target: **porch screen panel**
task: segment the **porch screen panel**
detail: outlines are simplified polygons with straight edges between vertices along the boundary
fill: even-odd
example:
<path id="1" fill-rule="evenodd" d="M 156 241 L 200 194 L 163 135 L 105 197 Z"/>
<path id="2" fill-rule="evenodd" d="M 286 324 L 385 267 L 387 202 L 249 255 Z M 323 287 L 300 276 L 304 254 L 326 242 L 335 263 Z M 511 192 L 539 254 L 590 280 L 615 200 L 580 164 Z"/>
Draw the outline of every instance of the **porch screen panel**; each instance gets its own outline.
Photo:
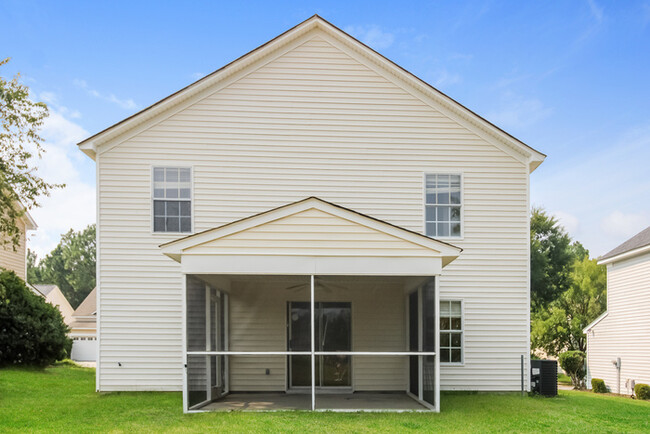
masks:
<path id="1" fill-rule="evenodd" d="M 187 351 L 206 351 L 206 285 L 201 281 L 191 276 L 187 276 L 187 283 Z"/>
<path id="2" fill-rule="evenodd" d="M 436 312 L 437 306 L 435 292 L 435 282 L 430 282 L 422 287 L 422 329 L 423 333 L 422 348 L 423 352 L 435 352 L 436 346 L 436 340 L 438 337 L 438 329 L 436 321 Z M 423 379 L 422 383 L 423 389 L 423 400 L 435 406 L 435 360 L 436 356 L 424 356 L 423 369 Z"/>
<path id="3" fill-rule="evenodd" d="M 191 408 L 208 400 L 207 375 L 206 377 L 207 365 L 207 358 L 204 356 L 198 356 L 188 355 L 187 362 L 187 379 L 188 401 L 188 407 Z"/>
<path id="4" fill-rule="evenodd" d="M 413 291 L 408 298 L 408 310 L 409 344 L 408 351 L 419 351 L 419 338 L 418 315 L 418 291 Z M 409 391 L 413 394 L 417 396 L 419 395 L 419 373 L 418 356 L 412 355 L 409 358 Z"/>

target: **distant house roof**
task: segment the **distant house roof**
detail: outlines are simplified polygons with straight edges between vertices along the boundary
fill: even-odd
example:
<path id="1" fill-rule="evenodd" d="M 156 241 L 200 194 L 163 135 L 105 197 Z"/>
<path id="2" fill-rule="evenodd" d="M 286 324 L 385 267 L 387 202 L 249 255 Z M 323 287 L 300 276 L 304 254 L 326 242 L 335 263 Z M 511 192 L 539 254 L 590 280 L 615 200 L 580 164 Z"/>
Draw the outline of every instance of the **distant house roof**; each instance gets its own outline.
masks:
<path id="1" fill-rule="evenodd" d="M 94 288 L 82 302 L 74 312 L 72 317 L 85 316 L 93 316 L 96 312 L 96 288 Z"/>
<path id="2" fill-rule="evenodd" d="M 33 287 L 44 296 L 46 296 L 52 291 L 57 288 L 57 285 L 53 284 L 34 284 Z"/>
<path id="3" fill-rule="evenodd" d="M 94 288 L 82 302 L 74 312 L 72 315 L 72 321 L 69 326 L 73 335 L 94 335 L 96 332 L 96 288 Z"/>
<path id="4" fill-rule="evenodd" d="M 648 227 L 612 250 L 599 258 L 599 262 L 612 262 L 611 259 L 630 252 L 650 246 L 650 227 Z"/>
<path id="5" fill-rule="evenodd" d="M 42 297 L 46 297 L 33 285 L 28 283 L 29 288 L 30 288 L 33 293 Z"/>

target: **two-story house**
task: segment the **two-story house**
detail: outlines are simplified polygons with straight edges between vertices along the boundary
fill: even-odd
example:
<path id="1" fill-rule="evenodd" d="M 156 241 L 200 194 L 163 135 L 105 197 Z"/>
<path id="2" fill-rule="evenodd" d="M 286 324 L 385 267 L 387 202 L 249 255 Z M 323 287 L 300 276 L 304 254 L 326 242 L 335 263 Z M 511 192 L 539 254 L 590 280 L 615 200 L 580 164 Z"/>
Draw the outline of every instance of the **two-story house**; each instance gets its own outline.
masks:
<path id="1" fill-rule="evenodd" d="M 607 266 L 607 311 L 584 329 L 587 336 L 587 386 L 591 388 L 590 379 L 601 378 L 612 393 L 632 394 L 634 390 L 633 384 L 638 383 L 650 384 L 650 295 L 650 226 L 601 257 L 599 263 Z"/>
<path id="2" fill-rule="evenodd" d="M 492 124 L 316 15 L 290 30 L 200 80 L 78 144 L 96 162 L 97 172 L 97 334 L 98 338 L 97 387 L 99 391 L 152 390 L 183 391 L 184 409 L 366 409 L 439 410 L 439 390 L 516 391 L 529 387 L 529 175 L 546 157 Z"/>
<path id="3" fill-rule="evenodd" d="M 21 279 L 25 280 L 27 271 L 27 231 L 32 231 L 37 229 L 37 225 L 29 213 L 26 210 L 23 215 L 15 222 L 20 230 L 20 243 L 15 247 L 12 242 L 0 246 L 0 269 L 13 270 Z"/>

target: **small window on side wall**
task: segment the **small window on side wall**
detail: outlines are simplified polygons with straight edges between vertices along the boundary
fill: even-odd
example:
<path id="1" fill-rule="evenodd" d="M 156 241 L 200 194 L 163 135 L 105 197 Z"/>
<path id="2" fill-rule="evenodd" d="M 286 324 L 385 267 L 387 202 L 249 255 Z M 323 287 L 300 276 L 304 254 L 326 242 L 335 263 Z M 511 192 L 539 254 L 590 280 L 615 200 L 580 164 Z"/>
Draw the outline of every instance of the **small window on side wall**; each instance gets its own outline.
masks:
<path id="1" fill-rule="evenodd" d="M 460 301 L 444 301 L 440 300 L 440 363 L 463 363 L 463 332 L 462 309 L 462 305 Z"/>
<path id="2" fill-rule="evenodd" d="M 188 233 L 192 231 L 191 216 L 191 202 L 192 198 L 191 189 L 192 184 L 191 179 L 191 168 L 154 167 L 153 172 L 153 228 L 154 232 Z"/>
<path id="3" fill-rule="evenodd" d="M 461 208 L 462 208 L 461 185 L 461 175 L 457 174 L 427 174 L 425 182 L 426 186 L 425 199 L 425 231 L 427 236 L 443 238 L 460 238 L 462 233 Z"/>

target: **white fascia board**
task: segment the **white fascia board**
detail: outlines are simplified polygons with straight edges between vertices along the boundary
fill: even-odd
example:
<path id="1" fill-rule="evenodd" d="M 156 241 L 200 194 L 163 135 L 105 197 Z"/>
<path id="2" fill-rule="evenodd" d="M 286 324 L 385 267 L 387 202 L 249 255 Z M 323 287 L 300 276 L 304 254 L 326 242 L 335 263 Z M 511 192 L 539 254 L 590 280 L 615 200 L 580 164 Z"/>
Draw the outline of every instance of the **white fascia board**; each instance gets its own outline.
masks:
<path id="1" fill-rule="evenodd" d="M 353 257 L 345 256 L 300 256 L 278 255 L 252 255 L 248 256 L 236 255 L 196 255 L 183 255 L 181 265 L 181 271 L 186 274 L 200 275 L 205 274 L 211 275 L 216 274 L 281 275 L 334 275 L 401 276 L 433 276 L 440 275 L 442 270 L 442 259 L 433 257 L 375 257 L 357 256 Z"/>
<path id="2" fill-rule="evenodd" d="M 608 316 L 608 311 L 606 311 L 593 321 L 587 326 L 583 329 L 583 333 L 587 333 L 595 326 L 599 323 L 606 317 Z"/>
<path id="3" fill-rule="evenodd" d="M 432 250 L 449 261 L 459 255 L 462 249 L 406 230 L 331 204 L 315 198 L 310 198 L 284 206 L 245 219 L 161 245 L 162 253 L 180 262 L 180 257 L 184 252 L 184 250 L 273 221 L 311 209 L 316 209 L 404 240 Z"/>
<path id="4" fill-rule="evenodd" d="M 604 265 L 616 262 L 623 260 L 629 259 L 635 256 L 650 252 L 650 245 L 649 245 L 625 252 L 620 254 L 603 260 L 599 260 L 597 263 L 600 265 Z"/>

